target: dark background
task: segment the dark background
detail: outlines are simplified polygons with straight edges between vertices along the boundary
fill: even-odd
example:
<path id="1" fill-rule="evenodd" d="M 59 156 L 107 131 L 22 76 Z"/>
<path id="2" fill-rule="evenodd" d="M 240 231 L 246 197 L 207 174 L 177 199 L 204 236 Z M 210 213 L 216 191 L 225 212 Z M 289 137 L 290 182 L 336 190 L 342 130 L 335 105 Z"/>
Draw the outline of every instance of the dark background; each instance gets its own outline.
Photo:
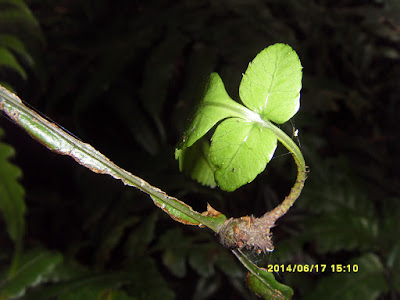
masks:
<path id="1" fill-rule="evenodd" d="M 173 152 L 199 101 L 208 75 L 215 70 L 220 74 L 231 97 L 237 100 L 240 80 L 249 62 L 264 48 L 278 42 L 287 43 L 298 53 L 304 69 L 300 111 L 284 128 L 290 135 L 294 128 L 299 129 L 299 141 L 310 172 L 303 193 L 288 214 L 281 219 L 274 230 L 275 253 L 252 258 L 261 264 L 345 264 L 373 259 L 372 271 L 343 290 L 343 299 L 355 289 L 369 289 L 371 299 L 400 298 L 400 221 L 398 115 L 400 107 L 400 4 L 396 1 L 237 0 L 201 1 L 57 1 L 26 1 L 40 25 L 41 38 L 21 29 L 35 64 L 27 69 L 29 76 L 25 81 L 12 71 L 0 73 L 22 99 L 103 153 L 120 166 L 203 212 L 207 202 L 229 216 L 260 215 L 278 205 L 289 192 L 296 175 L 296 167 L 290 155 L 281 146 L 263 174 L 251 183 L 230 194 L 201 186 L 179 172 Z M 245 271 L 209 231 L 176 223 L 157 209 L 149 197 L 106 176 L 96 175 L 78 165 L 71 159 L 51 153 L 4 117 L 0 117 L 0 126 L 7 132 L 5 141 L 16 148 L 15 164 L 23 170 L 22 184 L 26 190 L 27 218 L 26 249 L 41 246 L 57 251 L 88 269 L 106 273 L 129 268 L 136 280 L 124 289 L 131 295 L 143 299 L 167 299 L 173 290 L 177 299 L 196 298 L 248 299 L 252 297 L 244 284 Z M 277 279 L 295 290 L 295 299 L 312 298 L 314 290 L 337 291 L 339 274 L 282 273 L 276 274 Z M 8 253 L 12 253 L 12 245 L 1 223 L 0 239 Z M 163 283 L 156 289 L 149 283 L 155 278 Z M 155 289 L 166 293 L 155 295 Z M 144 269 L 154 272 L 146 276 Z"/>

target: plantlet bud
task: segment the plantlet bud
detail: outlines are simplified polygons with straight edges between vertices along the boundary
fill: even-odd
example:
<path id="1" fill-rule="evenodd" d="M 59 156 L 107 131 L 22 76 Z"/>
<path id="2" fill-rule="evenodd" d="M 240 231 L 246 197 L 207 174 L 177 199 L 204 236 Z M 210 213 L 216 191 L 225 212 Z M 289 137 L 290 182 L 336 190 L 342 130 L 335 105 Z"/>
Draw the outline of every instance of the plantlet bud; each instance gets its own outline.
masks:
<path id="1" fill-rule="evenodd" d="M 232 249 L 238 248 L 240 249 L 244 248 L 255 251 L 258 253 L 264 252 L 262 253 L 272 252 L 274 248 L 271 238 L 272 234 L 270 230 L 274 225 L 276 219 L 270 217 L 267 212 L 263 217 L 259 218 L 252 216 L 248 216 L 237 218 L 238 219 L 231 218 L 224 223 L 218 232 L 218 235 L 222 244 L 226 247 Z"/>

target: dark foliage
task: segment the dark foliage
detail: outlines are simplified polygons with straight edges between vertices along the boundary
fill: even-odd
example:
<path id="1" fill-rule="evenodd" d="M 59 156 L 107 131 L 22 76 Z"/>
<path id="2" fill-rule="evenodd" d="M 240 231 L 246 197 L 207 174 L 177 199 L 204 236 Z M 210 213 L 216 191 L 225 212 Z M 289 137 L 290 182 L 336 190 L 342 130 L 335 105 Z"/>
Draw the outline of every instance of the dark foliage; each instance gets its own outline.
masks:
<path id="1" fill-rule="evenodd" d="M 173 152 L 200 98 L 205 80 L 212 71 L 220 72 L 230 95 L 237 100 L 239 83 L 249 61 L 262 49 L 276 42 L 288 43 L 299 54 L 304 70 L 301 109 L 287 130 L 299 129 L 299 142 L 311 171 L 303 192 L 296 204 L 274 229 L 275 253 L 252 257 L 260 264 L 327 264 L 325 273 L 276 273 L 279 281 L 294 288 L 296 299 L 395 299 L 400 296 L 400 209 L 397 113 L 400 109 L 400 6 L 396 0 L 368 1 L 251 0 L 149 1 L 66 1 L 32 0 L 26 2 L 39 23 L 44 39 L 31 34 L 22 26 L 17 32 L 31 53 L 34 65 L 16 55 L 27 74 L 26 81 L 11 69 L 1 72 L 0 81 L 11 83 L 21 98 L 102 152 L 119 165 L 202 211 L 208 203 L 228 216 L 261 215 L 281 202 L 295 180 L 295 166 L 290 156 L 282 150 L 255 181 L 231 194 L 201 186 L 179 173 Z M 115 290 L 115 299 L 196 299 L 249 299 L 253 297 L 244 286 L 245 272 L 211 232 L 175 223 L 156 208 L 148 197 L 109 178 L 91 173 L 71 160 L 49 152 L 1 116 L 0 124 L 6 133 L 5 141 L 17 149 L 13 163 L 22 168 L 27 207 L 25 245 L 26 252 L 41 247 L 61 253 L 65 260 L 48 280 L 56 283 L 31 289 L 28 299 L 52 299 L 63 289 L 71 289 L 73 299 L 90 299 L 101 289 Z M 0 270 L 5 270 L 11 259 L 13 247 L 4 223 L 0 223 Z M 331 264 L 358 264 L 360 272 L 348 274 L 332 273 Z M 85 279 L 91 282 L 84 287 L 75 284 Z M 57 299 L 72 299 L 60 294 Z M 342 286 L 340 296 L 334 293 Z"/>

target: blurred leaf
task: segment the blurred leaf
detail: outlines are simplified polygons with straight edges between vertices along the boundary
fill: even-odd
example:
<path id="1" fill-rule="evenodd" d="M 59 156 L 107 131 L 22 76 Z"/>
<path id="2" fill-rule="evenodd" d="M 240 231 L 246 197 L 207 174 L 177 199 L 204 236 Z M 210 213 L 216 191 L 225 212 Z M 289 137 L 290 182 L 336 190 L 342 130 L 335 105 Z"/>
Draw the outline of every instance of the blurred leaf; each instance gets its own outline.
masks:
<path id="1" fill-rule="evenodd" d="M 131 297 L 126 294 L 125 292 L 118 290 L 111 290 L 104 293 L 103 298 L 96 298 L 96 300 L 132 300 L 136 299 L 135 297 Z M 82 298 L 82 300 L 87 299 L 89 298 Z"/>
<path id="2" fill-rule="evenodd" d="M 63 258 L 61 254 L 56 253 L 45 250 L 39 249 L 37 250 L 32 250 L 26 253 L 22 256 L 20 264 L 14 273 L 9 277 L 1 282 L 0 283 L 0 299 L 5 299 L 19 297 L 25 294 L 27 288 L 39 285 L 56 266 L 62 262 Z"/>
<path id="3" fill-rule="evenodd" d="M 244 270 L 242 267 L 234 258 L 229 252 L 225 251 L 221 251 L 221 252 L 216 258 L 216 259 L 215 263 L 218 268 L 228 276 L 232 278 L 241 278 L 245 275 Z"/>
<path id="4" fill-rule="evenodd" d="M 190 240 L 185 239 L 181 229 L 175 228 L 176 229 L 171 229 L 162 236 L 159 241 L 157 247 L 164 250 L 162 258 L 164 264 L 170 271 L 174 275 L 178 277 L 182 277 L 186 275 L 186 260 L 187 254 L 190 249 L 191 245 Z"/>
<path id="5" fill-rule="evenodd" d="M 389 276 L 387 276 L 389 282 L 391 287 L 392 287 L 398 292 L 400 292 L 400 242 L 398 241 L 390 250 L 387 256 L 387 260 L 386 264 L 389 272 Z"/>
<path id="6" fill-rule="evenodd" d="M 123 76 L 123 72 L 135 61 L 142 51 L 148 47 L 158 35 L 157 30 L 149 30 L 144 28 L 134 36 L 123 34 L 113 35 L 111 41 L 109 36 L 104 36 L 98 41 L 83 53 L 83 61 L 78 63 L 78 65 L 84 64 L 93 70 L 88 78 L 83 78 L 85 84 L 79 84 L 79 81 L 75 82 L 80 88 L 77 98 L 74 103 L 74 112 L 77 116 L 85 110 L 106 91 L 112 90 L 113 85 L 117 82 L 119 77 Z M 68 85 L 61 78 L 60 83 L 62 89 L 68 89 Z M 66 79 L 70 83 L 73 75 L 70 73 Z M 75 73 L 75 79 L 80 80 L 79 73 Z M 56 91 L 56 94 L 62 97 L 64 95 Z M 111 105 L 113 105 L 112 98 L 114 97 L 109 97 Z M 57 102 L 61 99 L 56 98 L 52 100 Z M 79 72 L 81 68 L 77 67 L 76 71 Z M 107 30 L 113 32 L 111 28 L 107 28 Z"/>
<path id="7" fill-rule="evenodd" d="M 18 37 L 8 34 L 1 34 L 0 32 L 0 46 L 3 46 L 13 51 L 22 57 L 29 65 L 33 65 L 34 63 L 33 59 L 29 53 L 28 53 L 24 44 Z"/>
<path id="8" fill-rule="evenodd" d="M 130 281 L 129 285 L 126 289 L 129 293 L 138 299 L 143 300 L 154 299 L 167 300 L 171 300 L 175 298 L 174 293 L 169 287 L 162 275 L 158 270 L 153 260 L 147 257 L 141 257 L 132 265 L 128 267 L 133 270 L 130 274 Z"/>
<path id="9" fill-rule="evenodd" d="M 127 241 L 124 246 L 124 252 L 127 257 L 136 257 L 142 255 L 144 255 L 148 246 L 154 237 L 154 233 L 158 216 L 157 212 L 154 212 L 144 219 L 142 221 L 130 234 Z"/>
<path id="10" fill-rule="evenodd" d="M 96 62 L 96 69 L 92 76 L 88 78 L 88 82 L 83 86 L 83 90 L 80 91 L 79 95 L 74 104 L 74 114 L 78 116 L 105 91 L 107 91 L 112 83 L 122 72 L 126 66 L 127 63 L 131 57 L 124 53 L 124 48 L 117 47 L 112 53 L 107 52 L 108 48 L 104 50 L 105 53 L 100 53 L 100 62 Z M 122 56 L 125 59 L 121 59 Z"/>
<path id="11" fill-rule="evenodd" d="M 71 279 L 60 281 L 60 278 L 55 282 L 40 286 L 26 296 L 28 300 L 39 300 L 55 299 L 59 300 L 76 299 L 91 299 L 95 300 L 100 299 L 110 299 L 107 297 L 112 297 L 117 300 L 116 295 L 122 295 L 122 297 L 128 297 L 126 293 L 119 290 L 121 285 L 129 283 L 129 275 L 125 272 L 109 272 L 106 274 L 99 274 L 91 272 L 87 272 L 83 276 L 80 271 L 76 274 L 71 273 Z M 129 299 L 136 299 L 134 298 L 126 298 Z"/>
<path id="12" fill-rule="evenodd" d="M 204 232 L 199 235 L 185 236 L 181 228 L 176 228 L 168 231 L 161 237 L 155 249 L 163 251 L 162 257 L 164 265 L 168 268 L 173 275 L 180 278 L 187 276 L 189 272 L 195 272 L 199 275 L 199 279 L 194 297 L 196 299 L 208 299 L 216 290 L 224 282 L 215 279 L 222 275 L 217 269 L 222 270 L 228 278 L 235 289 L 243 293 L 243 280 L 244 272 L 240 265 L 226 249 L 220 247 L 219 243 L 209 240 L 209 236 Z M 191 268 L 187 268 L 188 263 Z"/>
<path id="13" fill-rule="evenodd" d="M 0 26 L 3 30 L 2 31 L 15 33 L 16 35 L 20 35 L 32 37 L 36 38 L 42 41 L 44 38 L 39 26 L 39 23 L 33 15 L 29 8 L 23 0 L 0 0 Z"/>
<path id="14" fill-rule="evenodd" d="M 400 234 L 400 211 L 398 208 L 399 201 L 400 199 L 388 197 L 383 203 L 382 221 L 382 225 L 380 226 L 379 243 L 383 251 L 386 255 L 386 266 L 388 270 L 389 274 L 387 277 L 389 281 L 391 286 L 398 292 L 400 292 L 400 243 L 398 237 Z"/>
<path id="15" fill-rule="evenodd" d="M 217 57 L 216 48 L 200 44 L 195 44 L 184 64 L 185 68 L 183 76 L 182 89 L 179 94 L 178 100 L 172 116 L 172 120 L 176 124 L 177 132 L 182 132 L 187 128 L 187 120 L 181 116 L 187 116 L 193 113 L 193 109 L 197 106 L 199 101 L 203 95 L 205 86 L 210 74 L 214 71 Z"/>
<path id="16" fill-rule="evenodd" d="M 17 167 L 9 162 L 9 158 L 13 156 L 15 152 L 11 146 L 0 142 L 0 210 L 4 218 L 7 228 L 9 234 L 14 243 L 18 244 L 22 243 L 22 239 L 25 229 L 25 222 L 24 217 L 26 208 L 24 200 L 24 190 L 18 181 L 22 174 L 21 170 Z M 0 141 L 4 134 L 3 130 L 0 127 Z"/>
<path id="17" fill-rule="evenodd" d="M 30 300 L 63 299 L 109 299 L 106 297 L 113 297 L 117 300 L 116 295 L 121 295 L 121 297 L 128 297 L 125 293 L 119 290 L 122 284 L 129 282 L 129 276 L 128 272 L 113 272 L 101 273 L 93 271 L 73 260 L 65 260 L 62 264 L 58 264 L 52 272 L 44 275 L 42 281 L 47 284 L 40 285 L 26 295 L 24 299 Z"/>
<path id="18" fill-rule="evenodd" d="M 60 295 L 56 300 L 133 300 L 137 298 L 128 296 L 126 293 L 117 289 L 106 288 L 103 284 L 93 285 L 89 284 L 76 289 Z"/>
<path id="19" fill-rule="evenodd" d="M 203 277 L 209 277 L 215 273 L 214 264 L 216 259 L 218 255 L 215 251 L 214 245 L 207 244 L 205 245 L 201 245 L 197 246 L 190 252 L 189 257 L 189 263 L 191 267 Z"/>
<path id="20" fill-rule="evenodd" d="M 375 219 L 368 218 L 363 215 L 358 215 L 353 212 L 339 211 L 333 214 L 325 214 L 317 218 L 312 218 L 308 221 L 306 221 L 307 226 L 306 239 L 315 243 L 318 251 L 320 253 L 334 252 L 342 250 L 346 250 L 350 251 L 356 249 L 363 251 L 370 249 L 374 249 L 376 244 L 376 240 L 378 237 L 378 225 Z"/>
<path id="21" fill-rule="evenodd" d="M 0 67 L 6 67 L 12 69 L 12 70 L 17 72 L 23 79 L 27 79 L 27 74 L 23 68 L 16 59 L 14 55 L 6 48 L 4 47 L 0 47 Z"/>
<path id="22" fill-rule="evenodd" d="M 67 282 L 73 280 L 77 278 L 84 278 L 93 275 L 89 268 L 81 264 L 73 258 L 65 257 L 62 263 L 58 264 L 53 271 L 44 276 L 43 282 L 49 282 L 58 283 Z"/>
<path id="23" fill-rule="evenodd" d="M 399 241 L 398 236 L 400 236 L 400 209 L 399 211 L 398 206 L 400 198 L 394 197 L 388 197 L 383 201 L 382 218 L 381 225 L 379 229 L 380 233 L 379 234 L 380 244 L 382 244 L 382 247 L 387 249 L 392 247 Z"/>
<path id="24" fill-rule="evenodd" d="M 174 75 L 174 70 L 179 62 L 179 57 L 187 41 L 185 37 L 180 33 L 176 31 L 171 31 L 166 34 L 163 41 L 158 45 L 153 52 L 149 54 L 144 71 L 143 86 L 142 90 L 141 90 L 143 105 L 146 109 L 154 118 L 158 119 L 163 108 L 163 105 L 166 100 L 168 90 Z"/>
<path id="25" fill-rule="evenodd" d="M 385 277 L 385 271 L 378 257 L 374 254 L 370 253 L 366 253 L 359 257 L 348 262 L 349 266 L 358 265 L 358 272 L 336 273 L 326 278 L 323 278 L 312 292 L 304 299 L 309 300 L 325 299 L 327 300 L 334 299 L 341 299 L 345 300 L 360 299 L 372 300 L 376 299 L 383 294 L 387 292 L 388 288 Z"/>
<path id="26" fill-rule="evenodd" d="M 8 23 L 19 20 L 24 21 L 30 22 L 34 24 L 38 24 L 38 23 L 35 18 L 32 14 L 28 7 L 23 0 L 0 0 L 0 5 L 4 7 L 3 8 L 0 15 L 1 16 L 0 20 L 5 23 Z"/>
<path id="27" fill-rule="evenodd" d="M 35 290 L 27 295 L 27 300 L 39 300 L 55 299 L 59 300 L 74 299 L 89 299 L 98 300 L 102 299 L 106 300 L 111 299 L 138 299 L 142 300 L 151 299 L 173 299 L 174 295 L 157 269 L 153 260 L 146 256 L 136 257 L 136 260 L 124 265 L 122 269 L 118 271 L 112 271 L 94 272 L 89 269 L 85 270 L 82 266 L 69 262 L 59 266 L 50 276 L 47 276 L 48 284 L 37 287 Z"/>
<path id="28" fill-rule="evenodd" d="M 125 231 L 133 225 L 139 222 L 139 218 L 136 216 L 131 216 L 131 217 L 123 219 L 121 222 L 115 225 L 111 228 L 109 228 L 109 232 L 103 234 L 103 239 L 101 244 L 96 254 L 96 258 L 97 262 L 103 265 L 108 261 L 111 255 L 112 250 L 116 248 L 121 241 L 123 235 Z"/>
<path id="29" fill-rule="evenodd" d="M 21 0 L 2 0 L 0 3 L 0 68 L 8 68 L 17 73 L 25 80 L 27 79 L 27 74 L 24 68 L 20 63 L 21 60 L 31 67 L 34 63 L 33 59 L 26 49 L 25 46 L 25 41 L 34 38 L 43 41 L 43 36 L 36 18 L 32 14 L 27 5 Z M 8 81 L 12 79 L 7 78 L 2 80 Z"/>
<path id="30" fill-rule="evenodd" d="M 219 278 L 216 279 L 212 277 L 203 277 L 198 280 L 196 287 L 196 290 L 192 299 L 195 300 L 212 299 L 213 294 L 216 292 L 220 284 L 221 284 Z"/>
<path id="31" fill-rule="evenodd" d="M 143 111 L 140 107 L 138 102 L 132 99 L 127 98 L 126 96 L 117 94 L 116 96 L 115 102 L 112 106 L 117 112 L 120 117 L 122 121 L 132 133 L 137 143 L 139 144 L 147 151 L 152 155 L 156 155 L 160 149 L 159 141 L 160 137 L 156 135 L 152 129 L 151 123 L 149 119 L 145 115 Z"/>

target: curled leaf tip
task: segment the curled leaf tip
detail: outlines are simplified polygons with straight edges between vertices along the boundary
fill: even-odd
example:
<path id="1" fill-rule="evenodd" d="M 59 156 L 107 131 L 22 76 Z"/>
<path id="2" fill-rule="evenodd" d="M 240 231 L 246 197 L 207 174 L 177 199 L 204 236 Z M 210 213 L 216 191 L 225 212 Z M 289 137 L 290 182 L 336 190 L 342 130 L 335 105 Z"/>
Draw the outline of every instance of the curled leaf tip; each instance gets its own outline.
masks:
<path id="1" fill-rule="evenodd" d="M 207 211 L 203 212 L 202 215 L 205 216 L 217 217 L 222 214 L 222 213 L 216 210 L 208 203 L 207 204 Z"/>

